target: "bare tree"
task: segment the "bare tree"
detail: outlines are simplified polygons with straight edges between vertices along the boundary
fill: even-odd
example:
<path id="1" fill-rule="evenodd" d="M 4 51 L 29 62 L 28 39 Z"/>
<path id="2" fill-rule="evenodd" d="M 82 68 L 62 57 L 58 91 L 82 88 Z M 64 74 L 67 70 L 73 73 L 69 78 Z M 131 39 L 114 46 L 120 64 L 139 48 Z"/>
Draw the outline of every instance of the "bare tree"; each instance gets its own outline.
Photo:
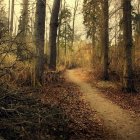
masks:
<path id="1" fill-rule="evenodd" d="M 35 67 L 36 82 L 38 82 L 42 83 L 42 77 L 44 70 L 44 44 L 45 28 L 45 23 L 46 7 L 46 0 L 37 0 L 36 7 L 35 23 L 35 37 L 36 53 L 36 69 Z"/>
<path id="2" fill-rule="evenodd" d="M 50 26 L 49 42 L 50 54 L 50 59 L 49 68 L 52 70 L 56 70 L 56 60 L 57 54 L 56 50 L 57 52 L 56 45 L 57 32 L 58 26 L 58 17 L 60 9 L 60 5 L 61 1 L 60 3 L 61 0 L 54 0 L 52 11 L 51 15 Z"/>
<path id="3" fill-rule="evenodd" d="M 108 54 L 109 50 L 109 5 L 108 0 L 103 0 L 102 6 L 103 10 L 103 24 L 102 31 L 103 29 L 102 38 L 102 46 L 103 52 L 102 56 L 103 64 L 103 79 L 105 80 L 109 80 L 109 76 L 108 71 L 109 64 L 108 60 L 109 58 Z"/>

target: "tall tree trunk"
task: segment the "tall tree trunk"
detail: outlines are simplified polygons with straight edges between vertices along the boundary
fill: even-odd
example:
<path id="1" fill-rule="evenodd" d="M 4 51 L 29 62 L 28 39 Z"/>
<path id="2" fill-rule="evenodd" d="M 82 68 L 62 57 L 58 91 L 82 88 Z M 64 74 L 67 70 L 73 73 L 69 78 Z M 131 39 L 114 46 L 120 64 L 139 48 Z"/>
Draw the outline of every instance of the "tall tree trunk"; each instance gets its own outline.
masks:
<path id="1" fill-rule="evenodd" d="M 48 25 L 47 21 L 48 22 L 47 14 L 46 16 L 45 22 L 46 26 L 46 27 L 45 31 L 46 29 L 45 34 L 45 45 L 44 52 L 47 57 L 48 51 L 48 30 L 47 23 Z"/>
<path id="2" fill-rule="evenodd" d="M 61 20 L 60 18 L 58 30 L 57 45 L 57 61 L 59 64 L 60 54 L 60 34 L 61 24 Z"/>
<path id="3" fill-rule="evenodd" d="M 11 19 L 10 30 L 10 35 L 12 36 L 13 31 L 13 27 L 14 15 L 14 6 L 15 0 L 12 0 L 11 15 Z"/>
<path id="4" fill-rule="evenodd" d="M 58 32 L 57 41 L 57 61 L 59 64 L 60 54 L 60 38 L 61 26 L 62 20 L 60 16 L 61 16 L 62 12 L 62 1 L 60 1 L 60 7 L 59 20 Z"/>
<path id="5" fill-rule="evenodd" d="M 8 31 L 10 34 L 10 8 L 11 10 L 10 0 L 9 0 L 9 4 L 8 11 Z"/>
<path id="6" fill-rule="evenodd" d="M 34 26 L 35 20 L 34 11 L 35 13 L 34 7 L 34 3 L 33 1 L 31 8 L 31 26 L 30 30 L 32 34 L 33 37 L 34 31 Z"/>
<path id="7" fill-rule="evenodd" d="M 79 2 L 79 0 L 75 0 L 75 4 L 73 13 L 73 17 L 72 21 L 73 19 L 72 24 L 72 48 L 73 46 L 73 45 L 75 37 L 74 38 L 75 34 L 75 25 L 76 13 L 78 8 Z"/>
<path id="8" fill-rule="evenodd" d="M 123 89 L 128 92 L 132 92 L 135 91 L 134 82 L 133 72 L 132 55 L 132 48 L 133 44 L 132 37 L 132 22 L 131 13 L 132 11 L 131 0 L 123 0 L 123 23 L 124 21 L 123 29 L 124 45 L 124 66 L 123 85 Z"/>
<path id="9" fill-rule="evenodd" d="M 46 0 L 37 0 L 36 7 L 35 25 L 35 37 L 36 53 L 36 65 L 35 69 L 36 77 L 36 82 L 42 83 L 43 74 L 44 70 L 44 46 L 45 30 L 45 23 L 46 7 Z"/>
<path id="10" fill-rule="evenodd" d="M 66 39 L 67 31 L 67 22 L 65 17 L 64 22 L 64 54 L 65 58 L 64 56 L 65 61 L 64 61 L 66 68 L 67 66 L 67 50 L 68 52 L 67 47 L 67 37 Z M 64 6 L 64 11 L 66 11 L 66 0 L 64 0 L 64 5 L 63 8 Z"/>
<path id="11" fill-rule="evenodd" d="M 28 29 L 29 17 L 29 10 L 28 12 L 29 8 L 28 9 L 29 5 L 29 0 L 23 0 L 23 4 L 22 15 L 21 14 L 22 18 L 22 24 L 23 24 L 21 28 L 22 30 L 21 29 L 23 37 L 24 37 L 24 39 L 27 34 L 27 29 L 28 31 L 27 27 Z"/>
<path id="12" fill-rule="evenodd" d="M 52 11 L 51 15 L 50 26 L 49 42 L 50 54 L 50 61 L 49 68 L 52 70 L 56 70 L 56 60 L 57 56 L 56 41 L 57 36 L 58 22 L 58 18 L 60 7 L 60 0 L 54 0 Z"/>
<path id="13" fill-rule="evenodd" d="M 109 80 L 108 68 L 109 66 L 109 55 L 108 57 L 109 49 L 109 7 L 108 0 L 103 0 L 103 6 L 102 4 L 103 8 L 103 25 L 102 29 L 103 27 L 102 40 L 102 51 L 104 52 L 102 52 L 103 68 L 103 79 L 105 80 Z"/>

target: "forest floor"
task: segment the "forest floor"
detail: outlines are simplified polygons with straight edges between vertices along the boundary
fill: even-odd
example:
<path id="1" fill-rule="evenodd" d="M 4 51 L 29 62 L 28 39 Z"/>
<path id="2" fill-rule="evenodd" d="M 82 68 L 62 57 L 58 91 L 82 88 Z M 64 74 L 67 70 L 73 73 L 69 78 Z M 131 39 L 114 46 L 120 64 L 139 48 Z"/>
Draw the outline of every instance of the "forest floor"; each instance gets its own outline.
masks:
<path id="1" fill-rule="evenodd" d="M 96 84 L 94 83 L 95 81 L 92 83 L 92 87 L 91 85 L 87 79 L 87 75 L 80 69 L 76 69 L 78 70 L 69 70 L 66 72 L 66 76 L 67 80 L 72 82 L 79 86 L 80 91 L 83 93 L 82 99 L 83 98 L 86 102 L 90 103 L 91 108 L 96 111 L 98 116 L 102 119 L 106 128 L 113 134 L 112 136 L 113 138 L 111 139 L 122 140 L 139 140 L 140 136 L 140 126 L 139 109 L 138 111 L 139 105 L 139 95 L 136 100 L 137 104 L 133 103 L 136 105 L 128 104 L 126 103 L 125 107 L 121 104 L 123 104 L 126 102 L 120 96 L 114 95 L 104 94 L 105 91 L 108 92 L 109 88 L 105 88 L 108 89 L 103 91 L 103 88 L 99 89 L 99 85 L 97 89 L 97 82 Z M 124 99 L 128 100 L 128 96 Z M 116 98 L 113 97 L 115 96 Z"/>
<path id="2" fill-rule="evenodd" d="M 89 104 L 82 99 L 82 94 L 79 89 L 76 85 L 63 79 L 62 81 L 54 82 L 50 83 L 46 83 L 43 87 L 39 88 L 24 87 L 12 89 L 5 89 L 0 86 L 0 139 L 5 140 L 14 140 L 18 139 L 23 140 L 34 140 L 32 139 L 39 140 L 107 140 L 111 137 L 110 132 L 106 129 L 102 120 L 98 116 L 95 110 L 91 109 Z"/>
<path id="3" fill-rule="evenodd" d="M 136 99 L 131 97 L 132 101 L 128 109 L 129 104 L 123 100 L 115 94 L 112 93 L 112 96 L 108 96 L 107 92 L 110 88 L 106 90 L 100 88 L 95 84 L 95 80 L 91 83 L 88 72 L 80 69 L 75 69 L 73 70 L 67 70 L 61 80 L 48 83 L 46 82 L 43 86 L 38 88 L 30 87 L 24 87 L 6 88 L 0 87 L 0 139 L 11 140 L 21 139 L 22 140 L 85 140 L 139 140 L 140 135 L 139 134 L 140 119 L 138 119 L 139 111 L 137 106 L 139 105 L 138 98 L 140 96 L 135 95 Z M 113 102 L 119 99 L 121 100 L 118 102 Z M 126 103 L 126 106 L 122 106 L 122 104 Z M 115 98 L 109 98 L 112 97 L 116 96 Z M 125 99 L 128 100 L 128 97 Z M 131 104 L 135 104 L 134 106 Z"/>

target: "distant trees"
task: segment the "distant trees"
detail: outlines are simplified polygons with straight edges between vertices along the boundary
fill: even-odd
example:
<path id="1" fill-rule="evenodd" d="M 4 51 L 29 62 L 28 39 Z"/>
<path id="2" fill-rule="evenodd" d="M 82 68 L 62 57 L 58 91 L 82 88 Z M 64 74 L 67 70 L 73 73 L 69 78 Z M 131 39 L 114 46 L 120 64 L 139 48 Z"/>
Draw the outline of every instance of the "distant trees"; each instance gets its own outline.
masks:
<path id="1" fill-rule="evenodd" d="M 75 3 L 73 12 L 73 16 L 72 19 L 73 17 L 72 22 L 72 46 L 73 48 L 73 44 L 75 39 L 75 24 L 76 16 L 78 8 L 80 1 L 79 0 L 75 0 Z"/>
<path id="2" fill-rule="evenodd" d="M 84 19 L 84 23 L 87 29 L 87 37 L 90 37 L 92 41 L 93 47 L 97 47 L 100 46 L 100 51 L 101 56 L 100 63 L 102 63 L 102 71 L 103 75 L 102 76 L 104 80 L 109 80 L 108 68 L 109 66 L 109 59 L 108 55 L 109 51 L 109 7 L 108 0 L 104 0 L 96 1 L 98 0 L 93 1 L 89 0 L 85 0 L 84 2 L 83 9 Z M 98 53 L 100 52 L 95 52 Z"/>
<path id="3" fill-rule="evenodd" d="M 92 62 L 91 62 L 93 66 L 98 65 L 101 67 L 100 65 L 101 65 L 102 50 L 101 46 L 102 42 L 102 23 L 103 19 L 102 14 L 103 16 L 102 7 L 100 1 L 96 0 L 92 1 L 93 0 L 84 0 L 83 7 L 83 12 L 84 20 L 83 22 L 86 28 L 87 34 L 87 38 L 91 39 L 92 47 Z"/>
<path id="4" fill-rule="evenodd" d="M 13 51 L 13 50 L 9 44 L 10 44 L 9 41 L 9 36 L 8 19 L 6 13 L 5 7 L 4 4 L 4 0 L 0 0 L 0 88 L 2 83 L 1 77 L 2 78 L 6 75 L 8 70 L 9 70 L 9 66 L 7 65 L 5 65 L 5 59 L 7 55 Z"/>
<path id="5" fill-rule="evenodd" d="M 100 17 L 98 12 L 100 11 L 101 12 L 100 8 L 99 7 L 99 3 L 96 1 L 94 1 L 84 0 L 83 6 L 83 10 L 84 20 L 83 22 L 86 28 L 87 32 L 87 38 L 91 38 L 93 47 L 95 47 L 95 43 L 97 38 L 99 38 L 99 36 L 97 36 L 97 29 L 99 24 L 98 20 L 99 22 L 99 17 Z"/>
<path id="6" fill-rule="evenodd" d="M 0 0 L 0 40 L 7 35 L 8 31 L 8 24 L 6 16 L 6 14 L 4 6 L 3 7 L 4 1 L 2 0 Z"/>
<path id="7" fill-rule="evenodd" d="M 61 20 L 60 31 L 59 35 L 60 43 L 61 47 L 64 48 L 65 52 L 65 57 L 67 54 L 67 50 L 70 46 L 71 48 L 71 43 L 73 38 L 72 35 L 73 34 L 72 31 L 73 31 L 70 24 L 71 18 L 72 17 L 71 12 L 68 8 L 65 8 L 61 10 L 60 19 Z"/>
<path id="8" fill-rule="evenodd" d="M 57 52 L 56 45 L 57 47 L 56 40 L 57 42 L 57 37 L 58 21 L 58 17 L 60 9 L 60 4 L 61 0 L 54 0 L 53 3 L 52 14 L 51 12 L 50 26 L 49 41 L 50 55 L 50 59 L 49 68 L 52 70 L 56 70 L 56 64 Z"/>
<path id="9" fill-rule="evenodd" d="M 42 75 L 43 77 L 44 67 L 44 46 L 45 40 L 44 42 L 45 36 L 44 38 L 45 34 L 45 23 L 46 7 L 46 0 L 37 0 L 36 7 L 35 22 L 35 37 L 36 53 L 36 61 L 35 72 L 36 78 L 35 78 L 37 83 L 40 82 L 38 83 L 42 83 L 43 78 Z"/>
<path id="10" fill-rule="evenodd" d="M 58 35 L 57 38 L 57 45 L 58 49 L 57 47 L 58 52 L 57 55 L 57 59 L 58 65 L 62 64 L 66 67 L 69 67 L 69 63 L 70 59 L 69 59 L 73 49 L 73 45 L 75 36 L 75 25 L 76 13 L 78 9 L 77 10 L 78 6 L 78 1 L 80 0 L 76 0 L 75 3 L 75 4 L 74 8 L 73 13 L 71 9 L 65 0 L 62 2 L 61 3 L 61 7 L 59 17 Z"/>

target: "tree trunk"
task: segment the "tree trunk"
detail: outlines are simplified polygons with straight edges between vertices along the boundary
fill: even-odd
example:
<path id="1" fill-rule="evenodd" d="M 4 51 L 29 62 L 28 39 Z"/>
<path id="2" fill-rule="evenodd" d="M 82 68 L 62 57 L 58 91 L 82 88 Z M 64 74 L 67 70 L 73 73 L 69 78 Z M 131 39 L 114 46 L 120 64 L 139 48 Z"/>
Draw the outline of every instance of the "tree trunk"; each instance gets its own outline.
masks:
<path id="1" fill-rule="evenodd" d="M 35 13 L 34 6 L 34 2 L 33 5 L 31 7 L 31 27 L 30 30 L 33 37 L 34 34 L 34 26 L 35 20 L 34 11 Z"/>
<path id="2" fill-rule="evenodd" d="M 60 16 L 61 16 L 62 12 L 62 1 L 60 1 L 60 7 L 59 20 L 58 32 L 57 41 L 57 61 L 59 64 L 60 54 L 60 38 L 61 26 L 62 20 Z"/>
<path id="3" fill-rule="evenodd" d="M 79 0 L 75 0 L 75 4 L 73 13 L 72 26 L 72 48 L 73 46 L 73 45 L 75 37 L 74 38 L 75 34 L 75 24 L 76 14 L 79 4 Z"/>
<path id="4" fill-rule="evenodd" d="M 133 72 L 132 55 L 132 48 L 133 44 L 132 37 L 132 24 L 131 13 L 132 11 L 131 0 L 123 0 L 123 23 L 124 21 L 123 29 L 124 45 L 124 65 L 123 82 L 123 89 L 128 92 L 132 92 L 135 91 L 134 82 Z"/>
<path id="5" fill-rule="evenodd" d="M 52 70 L 56 70 L 56 60 L 57 56 L 56 41 L 57 36 L 58 22 L 58 18 L 60 7 L 60 0 L 54 0 L 53 7 L 51 15 L 50 26 L 49 42 L 50 54 L 50 61 L 49 68 Z"/>
<path id="6" fill-rule="evenodd" d="M 105 80 L 109 80 L 109 76 L 108 71 L 109 64 L 108 60 L 109 58 L 108 54 L 109 50 L 109 7 L 108 0 L 103 0 L 103 28 L 102 26 L 103 31 L 102 36 L 103 34 L 102 39 L 102 51 L 104 52 L 102 52 L 103 68 L 103 79 Z"/>
<path id="7" fill-rule="evenodd" d="M 23 37 L 24 39 L 27 34 L 28 27 L 29 19 L 29 10 L 28 12 L 29 8 L 28 9 L 29 5 L 29 0 L 23 0 L 23 4 L 22 15 L 21 14 L 22 18 L 22 24 L 21 22 L 22 26 L 21 29 Z"/>
<path id="8" fill-rule="evenodd" d="M 10 35 L 10 11 L 11 7 L 10 4 L 10 0 L 9 0 L 9 4 L 8 11 L 8 31 Z"/>
<path id="9" fill-rule="evenodd" d="M 36 53 L 36 62 L 35 71 L 36 79 L 36 83 L 42 83 L 43 74 L 44 70 L 44 45 L 45 29 L 45 21 L 46 5 L 46 0 L 37 0 L 36 7 L 35 25 L 35 37 Z"/>
<path id="10" fill-rule="evenodd" d="M 10 35 L 12 36 L 13 31 L 13 27 L 14 15 L 14 6 L 15 0 L 12 0 L 12 4 L 11 13 L 11 18 L 10 31 Z"/>

